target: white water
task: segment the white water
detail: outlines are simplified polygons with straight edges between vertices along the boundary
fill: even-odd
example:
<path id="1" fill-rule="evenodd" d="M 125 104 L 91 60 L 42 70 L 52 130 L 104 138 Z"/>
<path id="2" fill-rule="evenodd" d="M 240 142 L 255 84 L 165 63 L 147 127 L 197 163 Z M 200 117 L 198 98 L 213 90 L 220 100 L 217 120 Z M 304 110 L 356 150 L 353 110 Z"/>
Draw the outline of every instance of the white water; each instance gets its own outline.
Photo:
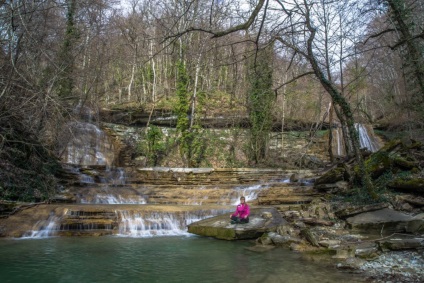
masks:
<path id="1" fill-rule="evenodd" d="M 66 150 L 66 154 L 62 157 L 65 163 L 81 165 L 106 165 L 110 166 L 112 164 L 114 157 L 114 153 L 113 146 L 108 137 L 100 128 L 93 124 L 84 122 L 75 122 L 69 124 L 62 134 L 69 142 L 64 147 Z"/>
<path id="2" fill-rule="evenodd" d="M 375 152 L 379 150 L 379 146 L 376 140 L 373 138 L 372 137 L 368 131 L 368 130 L 364 125 L 357 123 L 356 122 L 355 126 L 357 130 L 359 135 L 360 143 L 361 148 L 366 148 L 372 152 Z"/>
<path id="3" fill-rule="evenodd" d="M 48 219 L 46 220 L 39 221 L 34 225 L 33 230 L 28 233 L 29 234 L 23 237 L 24 238 L 46 238 L 55 236 L 55 232 L 60 228 L 60 218 L 55 215 L 50 215 Z"/>
<path id="4" fill-rule="evenodd" d="M 233 193 L 231 193 L 230 202 L 233 205 L 238 205 L 240 201 L 240 197 L 244 196 L 247 203 L 250 201 L 257 199 L 257 197 L 260 191 L 269 187 L 267 186 L 262 185 L 258 184 L 260 185 L 256 185 L 245 187 L 236 187 Z"/>
<path id="5" fill-rule="evenodd" d="M 125 185 L 126 181 L 126 179 L 125 170 L 122 168 L 116 168 L 116 170 L 110 175 L 112 175 L 110 179 L 110 183 L 115 186 L 118 185 Z"/>
<path id="6" fill-rule="evenodd" d="M 155 213 L 153 212 L 146 215 L 140 215 L 142 214 L 126 211 L 117 211 L 120 219 L 119 230 L 118 236 L 129 237 L 137 237 L 169 236 L 184 235 L 190 235 L 187 231 L 187 225 L 200 220 L 217 215 L 216 212 L 211 212 L 206 215 L 200 215 L 196 213 L 185 213 L 181 215 L 177 213 Z"/>
<path id="7" fill-rule="evenodd" d="M 341 132 L 341 129 L 338 129 L 335 131 L 337 136 L 336 135 L 337 143 L 337 155 L 342 156 L 344 152 L 342 136 L 340 132 Z"/>
<path id="8" fill-rule="evenodd" d="M 190 235 L 187 231 L 187 225 L 197 221 L 224 213 L 229 212 L 224 210 L 220 211 L 215 210 L 191 212 L 177 212 L 173 213 L 163 212 L 149 212 L 145 214 L 139 212 L 115 210 L 119 220 L 117 236 L 138 238 L 158 236 L 167 236 Z M 61 228 L 61 217 L 52 215 L 46 220 L 40 221 L 35 224 L 32 230 L 27 233 L 23 238 L 40 239 L 45 238 L 54 237 Z M 95 225 L 91 224 L 84 225 L 78 229 L 82 230 L 95 230 L 99 228 Z M 112 226 L 107 226 L 105 230 L 113 230 Z M 69 230 L 69 227 L 62 226 L 62 230 Z"/>
<path id="9" fill-rule="evenodd" d="M 147 203 L 145 199 L 144 198 L 140 196 L 136 196 L 132 198 L 125 198 L 120 195 L 116 195 L 110 194 L 105 195 L 97 194 L 94 198 L 94 199 L 89 201 L 85 199 L 81 199 L 81 203 L 86 204 L 92 203 L 97 204 L 145 204 Z"/>
<path id="10" fill-rule="evenodd" d="M 94 184 L 95 182 L 95 181 L 93 177 L 86 174 L 80 174 L 79 177 L 81 183 L 88 184 Z"/>
<path id="11" fill-rule="evenodd" d="M 358 132 L 359 139 L 361 148 L 367 148 L 369 151 L 374 152 L 378 151 L 381 148 L 373 132 L 372 128 L 356 122 L 355 127 Z M 345 147 L 343 139 L 343 134 L 342 129 L 339 127 L 333 130 L 334 137 L 333 144 L 333 151 L 335 155 L 341 156 L 345 155 Z"/>

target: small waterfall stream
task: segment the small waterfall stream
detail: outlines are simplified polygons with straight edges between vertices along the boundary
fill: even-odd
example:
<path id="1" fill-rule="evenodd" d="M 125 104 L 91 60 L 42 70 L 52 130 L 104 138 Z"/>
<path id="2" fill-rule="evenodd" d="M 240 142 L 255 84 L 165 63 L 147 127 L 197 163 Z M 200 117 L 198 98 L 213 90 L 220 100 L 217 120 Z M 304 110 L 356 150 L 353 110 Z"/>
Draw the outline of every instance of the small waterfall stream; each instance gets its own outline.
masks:
<path id="1" fill-rule="evenodd" d="M 231 193 L 231 197 L 230 203 L 233 205 L 238 205 L 240 201 L 240 197 L 243 196 L 245 197 L 247 203 L 257 199 L 258 194 L 263 190 L 267 189 L 268 187 L 267 185 L 257 184 L 259 185 L 255 185 L 244 187 L 236 187 L 234 188 L 234 192 Z"/>
<path id="2" fill-rule="evenodd" d="M 63 144 L 63 152 L 62 159 L 65 163 L 83 165 L 104 165 L 111 166 L 114 159 L 114 147 L 109 137 L 96 125 L 86 122 L 73 122 L 68 125 L 61 135 L 63 140 L 67 140 L 67 143 Z"/>
<path id="3" fill-rule="evenodd" d="M 374 152 L 378 151 L 381 147 L 380 142 L 378 138 L 375 134 L 371 125 L 366 125 L 358 123 L 355 123 L 355 127 L 358 132 L 360 145 L 361 148 L 365 148 L 370 151 Z M 332 129 L 333 137 L 333 144 L 332 142 L 333 154 L 339 156 L 344 156 L 346 153 L 345 148 L 345 144 L 343 138 L 343 133 L 341 127 L 336 128 Z"/>
<path id="4" fill-rule="evenodd" d="M 39 221 L 35 224 L 33 230 L 28 232 L 23 238 L 43 238 L 52 237 L 56 235 L 56 233 L 60 228 L 60 218 L 55 215 L 50 215 L 48 219 Z"/>
<path id="5" fill-rule="evenodd" d="M 358 132 L 360 141 L 361 148 L 367 148 L 369 151 L 374 152 L 378 151 L 380 149 L 380 145 L 379 145 L 374 133 L 374 132 L 370 126 L 366 126 L 362 124 L 356 122 L 355 126 Z"/>

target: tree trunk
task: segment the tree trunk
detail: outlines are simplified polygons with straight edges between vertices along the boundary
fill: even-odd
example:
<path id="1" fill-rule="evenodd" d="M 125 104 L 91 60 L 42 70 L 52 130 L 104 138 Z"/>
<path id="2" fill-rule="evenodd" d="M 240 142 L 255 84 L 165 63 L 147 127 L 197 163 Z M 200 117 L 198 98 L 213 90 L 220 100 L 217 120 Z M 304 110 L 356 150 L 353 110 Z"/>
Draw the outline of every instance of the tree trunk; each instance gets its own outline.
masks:
<path id="1" fill-rule="evenodd" d="M 321 84 L 331 97 L 334 104 L 339 106 L 341 111 L 339 116 L 344 118 L 347 126 L 350 141 L 352 145 L 352 149 L 360 170 L 359 173 L 362 179 L 362 184 L 372 198 L 377 199 L 378 197 L 374 191 L 373 185 L 370 176 L 366 171 L 364 162 L 360 151 L 359 138 L 357 131 L 355 128 L 353 114 L 347 100 L 343 97 L 334 84 L 327 78 L 326 78 L 317 61 L 313 51 L 313 43 L 316 33 L 316 29 L 312 26 L 310 17 L 309 16 L 309 11 L 307 8 L 306 19 L 306 25 L 310 33 L 310 35 L 307 41 L 307 58 L 309 61 L 316 76 Z"/>
<path id="2" fill-rule="evenodd" d="M 195 117 L 196 100 L 197 96 L 198 79 L 199 77 L 200 69 L 201 53 L 200 54 L 197 61 L 195 74 L 195 78 L 193 94 L 191 111 L 190 126 L 191 129 L 194 125 Z"/>

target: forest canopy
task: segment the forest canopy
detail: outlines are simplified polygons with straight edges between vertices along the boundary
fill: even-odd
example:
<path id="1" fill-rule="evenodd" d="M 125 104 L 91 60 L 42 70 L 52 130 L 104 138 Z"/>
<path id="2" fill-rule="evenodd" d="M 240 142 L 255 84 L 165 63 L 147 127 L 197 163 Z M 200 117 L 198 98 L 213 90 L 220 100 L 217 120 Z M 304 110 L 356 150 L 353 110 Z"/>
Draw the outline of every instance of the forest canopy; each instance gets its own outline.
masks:
<path id="1" fill-rule="evenodd" d="M 269 122 L 293 120 L 318 123 L 325 121 L 342 125 L 352 140 L 350 152 L 360 159 L 354 122 L 375 124 L 386 129 L 399 129 L 407 132 L 410 138 L 423 139 L 417 130 L 423 128 L 424 116 L 424 2 L 416 0 L 255 0 L 166 0 L 162 1 L 144 0 L 107 1 L 103 0 L 16 0 L 0 2 L 0 168 L 6 178 L 22 161 L 28 168 L 43 168 L 48 171 L 56 166 L 54 155 L 59 156 L 60 131 L 86 107 L 97 113 L 99 109 L 134 108 L 146 110 L 157 109 L 175 110 L 177 105 L 190 115 L 190 121 L 179 120 L 179 133 L 186 144 L 183 158 L 200 158 L 201 154 L 188 148 L 199 140 L 192 134 L 202 126 L 194 118 L 224 115 L 248 117 L 253 130 L 251 137 L 252 159 L 259 161 L 263 156 L 263 131 L 270 131 Z M 52 184 L 49 178 L 36 181 L 41 184 Z"/>

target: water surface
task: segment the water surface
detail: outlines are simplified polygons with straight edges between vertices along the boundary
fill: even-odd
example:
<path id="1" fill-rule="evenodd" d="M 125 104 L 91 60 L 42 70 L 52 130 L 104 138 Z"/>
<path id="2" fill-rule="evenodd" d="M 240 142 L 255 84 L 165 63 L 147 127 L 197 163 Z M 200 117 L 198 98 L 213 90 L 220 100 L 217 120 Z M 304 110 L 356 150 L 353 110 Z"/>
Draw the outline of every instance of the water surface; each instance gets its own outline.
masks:
<path id="1" fill-rule="evenodd" d="M 38 283 L 61 282 L 194 282 L 241 282 L 245 283 L 256 282 L 260 283 L 293 282 L 364 282 L 358 275 L 347 273 L 303 259 L 301 254 L 280 248 L 260 253 L 251 251 L 245 248 L 253 246 L 252 241 L 234 242 L 194 236 L 176 236 L 172 237 L 132 238 L 118 237 L 80 238 L 74 237 L 70 238 L 24 239 L 16 240 L 0 239 L 0 282 Z"/>

